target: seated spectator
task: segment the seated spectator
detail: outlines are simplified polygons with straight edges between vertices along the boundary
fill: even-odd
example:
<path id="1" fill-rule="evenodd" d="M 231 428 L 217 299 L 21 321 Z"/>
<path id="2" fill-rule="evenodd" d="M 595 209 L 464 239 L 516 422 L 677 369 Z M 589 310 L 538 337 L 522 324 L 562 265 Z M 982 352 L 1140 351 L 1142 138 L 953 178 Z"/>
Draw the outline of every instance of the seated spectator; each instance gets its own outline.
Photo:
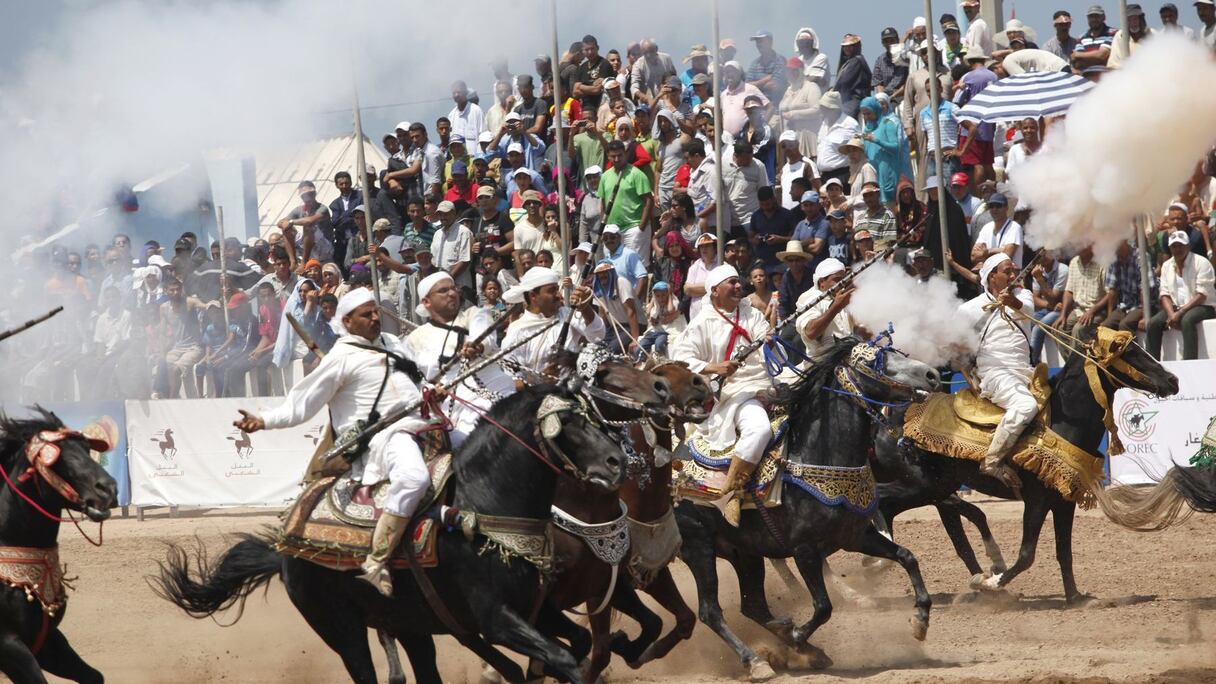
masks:
<path id="1" fill-rule="evenodd" d="M 182 392 L 187 398 L 198 398 L 194 381 L 194 367 L 203 357 L 199 313 L 205 305 L 195 298 L 187 298 L 180 280 L 171 280 L 165 284 L 166 302 L 160 305 L 162 331 L 168 345 L 163 360 L 160 385 L 164 398 L 178 398 Z M 272 294 L 274 288 L 267 285 Z"/>
<path id="2" fill-rule="evenodd" d="M 1107 270 L 1106 288 L 1111 294 L 1106 318 L 1102 325 L 1109 328 L 1137 333 L 1145 330 L 1148 318 L 1144 317 L 1141 288 L 1141 272 L 1137 249 L 1126 240 L 1118 246 L 1115 261 Z M 1149 274 L 1150 290 L 1150 302 L 1157 299 L 1156 275 L 1150 270 Z"/>
<path id="3" fill-rule="evenodd" d="M 1064 292 L 1069 276 L 1069 267 L 1059 261 L 1051 250 L 1044 250 L 1031 271 L 1032 283 L 1032 297 L 1035 308 L 1033 317 L 1045 326 L 1052 326 L 1060 317 Z M 1030 336 L 1030 362 L 1036 365 L 1040 362 L 1042 350 L 1047 335 L 1040 326 L 1033 326 Z"/>
<path id="4" fill-rule="evenodd" d="M 593 296 L 603 318 L 609 328 L 604 338 L 605 348 L 612 353 L 633 355 L 637 347 L 637 342 L 640 338 L 640 328 L 637 314 L 638 310 L 633 291 L 628 280 L 622 276 L 617 275 L 616 269 L 611 259 L 603 259 L 596 265 L 592 287 Z"/>
<path id="5" fill-rule="evenodd" d="M 1105 287 L 1106 277 L 1106 269 L 1094 259 L 1092 247 L 1088 246 L 1079 251 L 1069 264 L 1068 277 L 1063 294 L 1061 312 L 1054 325 L 1061 329 L 1070 330 L 1073 337 L 1079 337 L 1082 329 L 1098 325 L 1104 320 L 1107 312 L 1107 304 L 1110 296 Z"/>
<path id="6" fill-rule="evenodd" d="M 1189 237 L 1184 231 L 1176 231 L 1167 239 L 1171 257 L 1161 266 L 1160 297 L 1161 310 L 1151 318 L 1147 326 L 1148 351 L 1155 358 L 1160 359 L 1163 333 L 1168 328 L 1180 330 L 1183 338 L 1183 360 L 1198 359 L 1198 326 L 1202 321 L 1216 317 L 1216 309 L 1213 305 L 1216 301 L 1216 274 L 1210 261 L 1190 252 Z"/>
<path id="7" fill-rule="evenodd" d="M 687 323 L 680 311 L 677 300 L 673 297 L 668 283 L 660 280 L 653 287 L 650 300 L 646 307 L 647 329 L 638 343 L 639 347 L 647 353 L 653 353 L 661 357 L 666 357 L 669 343 L 685 329 Z"/>
<path id="8" fill-rule="evenodd" d="M 204 351 L 203 357 L 195 367 L 195 375 L 193 379 L 198 385 L 198 394 L 209 398 L 224 397 L 223 374 L 216 371 L 215 363 L 229 336 L 223 307 L 220 302 L 214 300 L 207 303 L 201 338 Z"/>

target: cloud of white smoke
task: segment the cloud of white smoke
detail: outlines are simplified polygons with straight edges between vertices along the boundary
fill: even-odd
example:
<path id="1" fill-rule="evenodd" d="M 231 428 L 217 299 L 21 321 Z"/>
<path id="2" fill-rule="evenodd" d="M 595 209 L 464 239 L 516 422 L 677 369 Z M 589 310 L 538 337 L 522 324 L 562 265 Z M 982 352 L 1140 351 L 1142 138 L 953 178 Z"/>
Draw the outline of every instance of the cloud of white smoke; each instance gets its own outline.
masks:
<path id="1" fill-rule="evenodd" d="M 962 302 L 955 294 L 955 285 L 945 278 L 935 277 L 924 283 L 919 282 L 897 266 L 879 263 L 858 276 L 857 287 L 848 309 L 857 322 L 875 332 L 886 329 L 889 322 L 894 325 L 894 345 L 916 359 L 934 366 L 942 366 L 959 356 L 974 351 L 978 343 L 975 333 L 956 310 Z"/>
<path id="2" fill-rule="evenodd" d="M 1070 110 L 1064 124 L 1050 129 L 1042 149 L 1010 174 L 1019 198 L 1036 209 L 1025 232 L 1030 245 L 1052 248 L 1093 244 L 1100 258 L 1112 255 L 1118 243 L 1131 237 L 1130 222 L 1140 213 L 1161 211 L 1189 177 L 1196 164 L 1216 140 L 1216 87 L 1216 62 L 1202 45 L 1171 34 L 1156 34 L 1119 70 L 1106 74 L 1098 86 L 1080 99 Z"/>

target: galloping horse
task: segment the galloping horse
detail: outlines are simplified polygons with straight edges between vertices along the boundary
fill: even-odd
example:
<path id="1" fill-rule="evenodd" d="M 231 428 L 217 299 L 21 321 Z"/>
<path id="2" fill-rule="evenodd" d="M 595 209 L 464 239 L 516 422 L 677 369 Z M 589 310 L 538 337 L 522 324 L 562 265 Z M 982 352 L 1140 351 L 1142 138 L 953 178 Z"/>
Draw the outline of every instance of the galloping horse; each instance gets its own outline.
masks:
<path id="1" fill-rule="evenodd" d="M 922 640 L 927 632 L 931 602 L 914 555 L 878 532 L 869 521 L 871 511 L 854 505 L 849 499 L 825 504 L 827 496 L 802 479 L 785 484 L 780 508 L 744 510 L 738 529 L 730 526 L 716 508 L 681 501 L 675 509 L 683 541 L 682 556 L 696 580 L 701 619 L 733 648 L 756 682 L 776 676 L 771 667 L 736 636 L 725 623 L 718 599 L 716 560 L 720 555 L 733 565 L 739 580 L 743 614 L 782 639 L 788 645 L 812 657 L 815 666 L 827 666 L 832 660 L 806 640 L 830 618 L 832 609 L 823 576 L 823 559 L 841 549 L 897 561 L 909 575 L 915 594 L 914 636 Z M 867 458 L 872 439 L 873 403 L 906 401 L 938 387 L 938 371 L 851 336 L 837 342 L 823 360 L 794 385 L 773 398 L 773 403 L 788 408 L 786 467 L 795 475 L 838 478 L 874 496 Z M 764 594 L 764 558 L 793 558 L 813 597 L 814 613 L 806 623 L 795 627 L 790 619 L 773 617 Z"/>
<path id="2" fill-rule="evenodd" d="M 109 451 L 110 445 L 66 428 L 54 414 L 37 408 L 38 416 L 26 420 L 0 416 L 0 459 L 5 481 L 0 497 L 0 671 L 17 684 L 46 684 L 43 670 L 72 681 L 102 683 L 104 677 L 77 654 L 59 628 L 64 616 L 66 600 L 56 542 L 61 520 L 58 515 L 65 509 L 82 512 L 97 523 L 109 518 L 111 508 L 117 505 L 117 483 L 90 455 L 90 450 Z"/>
<path id="3" fill-rule="evenodd" d="M 189 555 L 174 547 L 156 582 L 161 595 L 195 617 L 205 617 L 242 602 L 253 591 L 280 573 L 292 601 L 323 640 L 340 655 L 353 682 L 372 684 L 376 679 L 365 628 L 382 629 L 404 645 L 418 682 L 440 682 L 432 635 L 452 631 L 434 609 L 410 574 L 399 572 L 394 577 L 395 596 L 388 599 L 349 572 L 341 572 L 277 552 L 265 538 L 248 535 L 195 577 Z M 604 432 L 602 424 L 576 390 L 562 386 L 530 387 L 497 403 L 487 415 L 511 434 L 483 420 L 453 456 L 452 505 L 485 518 L 547 521 L 559 479 L 574 478 L 613 492 L 624 478 L 624 463 L 619 441 Z M 536 565 L 518 557 L 506 563 L 499 553 L 480 553 L 490 542 L 480 531 L 472 544 L 458 531 L 444 530 L 437 536 L 441 567 L 424 571 L 460 631 L 456 638 L 512 681 L 523 681 L 523 671 L 490 644 L 500 644 L 544 663 L 552 674 L 573 682 L 584 681 L 574 656 L 546 635 L 557 630 L 564 617 L 537 599 L 540 571 Z M 543 445 L 535 428 L 538 409 L 547 396 L 561 399 L 560 431 Z M 660 407 L 666 399 L 651 391 L 634 393 L 644 401 Z"/>
<path id="4" fill-rule="evenodd" d="M 1082 336 L 1096 357 L 1104 360 L 1100 371 L 1096 360 L 1074 353 L 1060 373 L 1051 380 L 1050 413 L 1051 429 L 1070 443 L 1099 459 L 1098 448 L 1107 430 L 1103 417 L 1117 387 L 1126 387 L 1166 397 L 1178 392 L 1178 380 L 1127 335 L 1116 335 L 1107 330 L 1096 336 L 1092 329 Z M 933 453 L 912 446 L 900 447 L 901 430 L 880 432 L 875 444 L 876 461 L 890 480 L 879 485 L 880 509 L 889 526 L 896 515 L 911 508 L 937 504 L 951 497 L 963 485 L 992 496 L 1007 499 L 1017 498 L 1017 494 L 995 479 L 979 473 L 979 463 Z M 1071 605 L 1087 598 L 1077 590 L 1072 563 L 1072 529 L 1076 504 L 1063 498 L 1057 491 L 1046 486 L 1032 473 L 1019 469 L 1021 496 L 1025 504 L 1022 520 L 1023 534 L 1019 556 L 1012 567 L 987 577 L 972 577 L 975 587 L 993 590 L 1003 587 L 1033 564 L 1039 535 L 1048 513 L 1052 514 L 1055 533 L 1056 557 L 1060 568 L 1066 601 Z M 949 532 L 956 546 L 971 547 L 960 527 Z M 1092 490 L 1111 519 L 1120 522 L 1119 514 L 1107 508 L 1100 488 Z M 902 426 L 904 414 L 897 410 L 890 422 Z M 979 567 L 968 565 L 973 575 Z M 1097 377 L 1097 385 L 1091 382 L 1090 375 Z"/>

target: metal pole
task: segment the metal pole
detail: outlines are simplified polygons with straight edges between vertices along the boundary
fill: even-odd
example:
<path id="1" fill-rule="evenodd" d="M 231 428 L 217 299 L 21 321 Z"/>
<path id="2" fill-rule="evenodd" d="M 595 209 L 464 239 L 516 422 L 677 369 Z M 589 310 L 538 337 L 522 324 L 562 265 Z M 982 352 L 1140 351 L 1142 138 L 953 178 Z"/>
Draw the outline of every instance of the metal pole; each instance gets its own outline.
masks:
<path id="1" fill-rule="evenodd" d="M 717 191 L 715 193 L 715 202 L 716 208 L 715 217 L 718 253 L 718 263 L 724 263 L 724 234 L 726 193 L 722 172 L 723 164 L 721 152 L 722 148 L 722 111 L 720 98 L 721 90 L 720 34 L 719 7 L 719 0 L 713 0 L 712 5 L 713 62 L 714 66 L 712 83 L 714 104 L 714 133 L 713 140 Z"/>
<path id="2" fill-rule="evenodd" d="M 1152 301 L 1150 289 L 1150 268 L 1146 238 L 1146 227 L 1151 224 L 1151 219 L 1146 221 L 1149 217 L 1141 213 L 1133 221 L 1139 266 L 1141 291 L 1142 319 L 1147 324 L 1152 312 Z"/>
<path id="3" fill-rule="evenodd" d="M 373 248 L 373 236 L 372 225 L 374 221 L 371 200 L 370 189 L 367 185 L 364 142 L 357 86 L 352 80 L 354 133 L 355 137 L 357 158 L 356 163 L 363 199 L 365 222 L 365 239 L 370 257 L 368 263 L 370 269 L 374 295 L 378 307 L 381 303 L 377 263 L 377 255 Z"/>
<path id="4" fill-rule="evenodd" d="M 1120 0 L 1120 18 L 1119 49 L 1123 55 L 1128 55 L 1130 50 L 1130 38 L 1128 13 L 1126 0 Z"/>
<path id="5" fill-rule="evenodd" d="M 552 47 L 551 69 L 553 76 L 555 143 L 558 149 L 556 154 L 558 202 L 558 211 L 562 249 L 562 255 L 557 255 L 562 262 L 561 274 L 569 277 L 570 269 L 568 256 L 571 252 L 566 199 L 566 180 L 564 158 L 566 150 L 562 123 L 564 101 L 562 95 L 560 74 L 561 57 L 558 40 L 556 0 L 550 0 Z"/>
<path id="6" fill-rule="evenodd" d="M 940 80 L 937 69 L 938 59 L 933 32 L 928 30 L 926 39 L 929 45 L 928 52 L 928 69 L 930 73 L 930 106 L 933 113 L 932 122 L 935 173 L 937 180 L 938 217 L 941 243 L 943 271 L 949 276 L 946 253 L 949 247 L 945 190 L 946 182 L 943 176 L 943 156 L 941 142 L 940 103 Z M 924 14 L 927 19 L 933 17 L 932 0 L 924 0 Z"/>
<path id="7" fill-rule="evenodd" d="M 228 298 L 225 247 L 224 211 L 222 206 L 217 206 L 217 223 L 220 245 L 220 265 L 221 269 L 220 284 L 221 294 L 220 292 L 221 304 L 225 321 L 226 329 L 229 324 L 229 316 L 227 302 Z"/>

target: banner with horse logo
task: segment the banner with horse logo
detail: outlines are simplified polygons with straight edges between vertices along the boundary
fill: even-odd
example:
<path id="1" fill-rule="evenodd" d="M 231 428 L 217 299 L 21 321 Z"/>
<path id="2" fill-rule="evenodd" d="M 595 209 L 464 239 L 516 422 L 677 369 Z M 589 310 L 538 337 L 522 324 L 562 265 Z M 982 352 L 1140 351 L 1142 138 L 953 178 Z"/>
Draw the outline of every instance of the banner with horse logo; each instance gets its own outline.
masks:
<path id="1" fill-rule="evenodd" d="M 133 504 L 140 506 L 188 505 L 193 506 L 280 506 L 297 497 L 308 462 L 328 426 L 325 411 L 303 425 L 288 429 L 246 433 L 231 425 L 241 409 L 260 414 L 282 401 L 279 397 L 238 399 L 128 401 L 126 408 Z"/>
<path id="2" fill-rule="evenodd" d="M 1198 451 L 1206 428 L 1216 414 L 1216 387 L 1212 380 L 1216 375 L 1216 360 L 1164 361 L 1163 366 L 1178 376 L 1181 390 L 1173 397 L 1162 399 L 1124 389 L 1117 391 L 1114 401 L 1115 421 L 1126 452 L 1110 459 L 1111 480 L 1125 484 L 1148 484 L 1160 479 L 1172 465 L 1189 465 L 1189 458 Z"/>

